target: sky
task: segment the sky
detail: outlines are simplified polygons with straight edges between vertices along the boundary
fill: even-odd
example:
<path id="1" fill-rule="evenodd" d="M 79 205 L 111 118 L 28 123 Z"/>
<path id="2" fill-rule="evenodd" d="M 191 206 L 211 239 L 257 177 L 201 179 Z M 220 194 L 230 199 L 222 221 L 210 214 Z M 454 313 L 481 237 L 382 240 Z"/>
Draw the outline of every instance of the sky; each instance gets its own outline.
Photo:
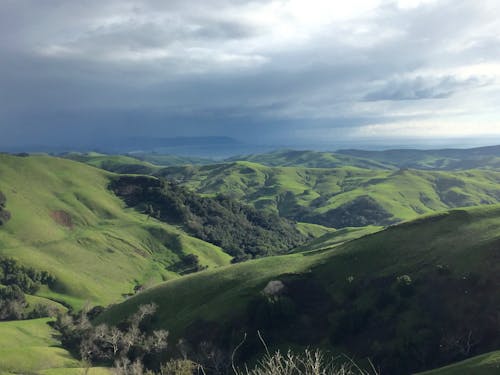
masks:
<path id="1" fill-rule="evenodd" d="M 347 142 L 363 144 L 451 144 L 500 143 L 500 3 L 496 0 L 275 0 L 166 0 L 86 0 L 78 1 L 0 0 L 0 147 L 36 144 L 67 145 L 136 136 L 159 137 L 225 136 L 246 142 L 264 144 L 339 144 Z"/>

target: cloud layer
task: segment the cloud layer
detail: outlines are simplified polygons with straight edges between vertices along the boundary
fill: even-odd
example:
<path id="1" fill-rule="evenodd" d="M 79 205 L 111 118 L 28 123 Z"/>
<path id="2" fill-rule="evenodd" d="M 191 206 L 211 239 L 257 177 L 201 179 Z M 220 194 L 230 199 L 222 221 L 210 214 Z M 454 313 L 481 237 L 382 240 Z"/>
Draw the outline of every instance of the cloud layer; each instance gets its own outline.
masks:
<path id="1" fill-rule="evenodd" d="M 170 1 L 150 0 L 89 0 L 84 2 L 21 0 L 7 0 L 0 3 L 0 111 L 1 147 L 7 143 L 68 142 L 75 140 L 146 134 L 158 136 L 226 135 L 250 141 L 267 143 L 334 142 L 339 139 L 429 137 L 500 136 L 500 86 L 500 10 L 496 0 L 399 0 L 353 0 L 349 2 L 310 0 L 243 1 L 237 0 Z"/>

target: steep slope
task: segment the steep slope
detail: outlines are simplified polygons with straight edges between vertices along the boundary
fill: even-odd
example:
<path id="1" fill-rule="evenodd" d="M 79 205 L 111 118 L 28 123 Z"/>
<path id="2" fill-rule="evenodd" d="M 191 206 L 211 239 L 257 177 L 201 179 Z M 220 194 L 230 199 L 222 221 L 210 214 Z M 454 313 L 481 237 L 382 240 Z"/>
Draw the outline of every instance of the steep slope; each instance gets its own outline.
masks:
<path id="1" fill-rule="evenodd" d="M 500 172 L 475 170 L 451 172 L 443 172 L 408 170 L 389 171 L 365 169 L 352 167 L 330 168 L 267 167 L 260 164 L 245 162 L 200 166 L 171 167 L 161 170 L 158 174 L 187 186 L 202 194 L 212 195 L 221 193 L 251 204 L 256 208 L 276 212 L 285 217 L 300 221 L 319 224 L 337 228 L 372 225 L 386 225 L 415 218 L 420 215 L 457 207 L 497 203 L 500 197 Z"/>
<path id="2" fill-rule="evenodd" d="M 192 343 L 211 339 L 217 344 L 230 346 L 239 341 L 246 331 L 250 336 L 241 356 L 252 355 L 263 348 L 254 335 L 259 329 L 271 346 L 319 346 L 354 355 L 358 358 L 371 357 L 384 373 L 405 374 L 436 367 L 500 347 L 497 313 L 500 309 L 500 258 L 500 206 L 496 206 L 453 211 L 399 225 L 327 250 L 266 258 L 195 274 L 161 284 L 107 310 L 98 320 L 116 323 L 124 319 L 143 303 L 156 302 L 160 308 L 154 325 L 169 329 L 174 339 L 182 336 Z"/>
<path id="3" fill-rule="evenodd" d="M 21 264 L 41 270 L 45 270 L 56 276 L 56 282 L 52 289 L 42 288 L 37 295 L 64 302 L 75 307 L 80 307 L 86 302 L 105 304 L 122 300 L 124 295 L 133 293 L 134 289 L 142 285 L 148 285 L 177 276 L 187 255 L 195 254 L 202 265 L 213 267 L 230 263 L 231 258 L 217 247 L 187 235 L 177 228 L 164 224 L 132 210 L 124 209 L 124 203 L 108 189 L 113 174 L 76 162 L 47 156 L 18 157 L 0 154 L 0 189 L 6 197 L 6 207 L 11 214 L 11 219 L 0 227 L 0 256 L 17 259 Z"/>
<path id="4" fill-rule="evenodd" d="M 179 225 L 189 233 L 201 239 L 219 246 L 238 260 L 254 257 L 284 253 L 305 242 L 309 238 L 295 227 L 294 223 L 282 218 L 275 214 L 260 212 L 253 208 L 222 196 L 212 197 L 202 197 L 184 188 L 173 182 L 146 176 L 121 176 L 114 179 L 110 187 L 116 194 L 124 199 L 127 204 L 171 224 Z"/>

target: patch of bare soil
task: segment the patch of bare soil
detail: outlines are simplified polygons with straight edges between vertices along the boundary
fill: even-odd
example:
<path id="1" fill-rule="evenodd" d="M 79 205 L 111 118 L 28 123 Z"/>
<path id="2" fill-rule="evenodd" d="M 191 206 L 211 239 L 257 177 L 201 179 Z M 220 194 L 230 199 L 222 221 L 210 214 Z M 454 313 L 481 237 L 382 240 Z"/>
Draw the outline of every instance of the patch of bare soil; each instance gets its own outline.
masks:
<path id="1" fill-rule="evenodd" d="M 55 210 L 57 211 L 52 211 L 51 216 L 56 223 L 67 228 L 72 229 L 74 226 L 71 215 L 68 213 L 62 210 Z"/>

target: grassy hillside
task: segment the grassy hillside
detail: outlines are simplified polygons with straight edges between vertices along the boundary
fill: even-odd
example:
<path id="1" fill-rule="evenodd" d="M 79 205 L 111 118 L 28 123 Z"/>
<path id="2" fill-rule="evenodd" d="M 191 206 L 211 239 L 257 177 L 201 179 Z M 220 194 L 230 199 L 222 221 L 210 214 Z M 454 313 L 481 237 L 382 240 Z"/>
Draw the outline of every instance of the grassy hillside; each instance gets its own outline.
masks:
<path id="1" fill-rule="evenodd" d="M 475 170 L 451 172 L 444 172 L 409 170 L 390 171 L 365 169 L 352 167 L 330 168 L 269 167 L 249 162 L 236 162 L 232 163 L 203 166 L 189 166 L 164 168 L 159 174 L 191 188 L 202 194 L 212 195 L 221 193 L 251 204 L 258 209 L 279 212 L 282 216 L 299 221 L 314 223 L 338 228 L 354 226 L 385 225 L 415 218 L 420 215 L 458 207 L 497 203 L 500 197 L 500 172 Z"/>
<path id="2" fill-rule="evenodd" d="M 392 167 L 405 168 L 444 170 L 487 169 L 493 169 L 498 170 L 500 167 L 500 146 L 485 147 L 466 149 L 417 150 L 413 149 L 399 149 L 379 151 L 351 150 L 340 150 L 336 152 L 346 157 L 349 156 L 357 158 L 366 158 Z"/>
<path id="3" fill-rule="evenodd" d="M 0 154 L 0 190 L 5 194 L 6 200 L 5 206 L 11 214 L 11 219 L 0 228 L 0 256 L 14 258 L 24 265 L 47 271 L 56 276 L 57 282 L 53 289 L 43 288 L 38 292 L 39 296 L 62 301 L 75 307 L 81 307 L 87 300 L 93 303 L 106 304 L 122 300 L 124 294 L 132 293 L 136 286 L 150 284 L 177 277 L 177 272 L 187 254 L 197 255 L 201 264 L 211 267 L 228 264 L 231 258 L 217 247 L 189 236 L 175 227 L 164 224 L 132 210 L 124 208 L 124 203 L 108 189 L 112 174 L 77 162 L 46 156 L 19 157 Z"/>
<path id="4" fill-rule="evenodd" d="M 496 375 L 500 373 L 500 351 L 493 352 L 477 356 L 470 359 L 437 369 L 421 373 L 418 375 L 468 375 L 472 374 L 477 375 Z"/>
<path id="5" fill-rule="evenodd" d="M 293 223 L 274 214 L 261 212 L 247 205 L 243 205 L 237 201 L 223 196 L 212 197 L 201 197 L 197 194 L 173 182 L 146 176 L 120 176 L 115 178 L 110 186 L 117 195 L 123 198 L 128 205 L 153 216 L 163 221 L 181 226 L 187 232 L 205 241 L 218 245 L 237 260 L 287 252 L 308 239 L 297 229 Z"/>
<path id="6" fill-rule="evenodd" d="M 44 374 L 48 375 L 63 374 L 83 374 L 84 370 L 81 363 L 73 358 L 66 350 L 62 348 L 54 337 L 56 333 L 48 324 L 49 319 L 36 319 L 34 320 L 4 322 L 0 322 L 0 374 Z M 89 371 L 89 375 L 100 375 L 111 374 L 105 369 L 94 368 Z"/>
<path id="7" fill-rule="evenodd" d="M 249 161 L 271 166 L 287 166 L 325 168 L 336 168 L 346 166 L 352 166 L 375 169 L 391 169 L 408 168 L 428 170 L 455 170 L 478 169 L 491 169 L 498 170 L 500 166 L 500 146 L 485 147 L 466 149 L 441 149 L 433 150 L 399 149 L 379 151 L 355 150 L 339 150 L 335 152 L 327 152 L 292 150 L 282 150 L 261 154 L 235 157 L 227 160 L 230 162 L 237 161 Z"/>
<path id="8" fill-rule="evenodd" d="M 157 165 L 166 166 L 192 165 L 213 164 L 215 160 L 206 158 L 194 157 L 183 156 L 171 154 L 152 153 L 140 152 L 129 153 L 128 155 L 137 159 Z"/>
<path id="9" fill-rule="evenodd" d="M 286 149 L 267 153 L 233 157 L 227 160 L 228 162 L 241 161 L 247 161 L 262 164 L 268 166 L 290 166 L 312 168 L 337 168 L 345 166 L 378 169 L 394 169 L 392 165 L 387 165 L 376 160 L 372 160 L 368 158 L 359 157 L 328 152 L 323 152 L 303 150 L 287 150 Z"/>
<path id="10" fill-rule="evenodd" d="M 356 358 L 371 357 L 386 373 L 405 374 L 439 366 L 500 347 L 500 339 L 496 333 L 499 324 L 493 319 L 500 309 L 500 267 L 498 247 L 500 240 L 500 205 L 483 208 L 452 211 L 401 225 L 328 249 L 283 256 L 266 258 L 195 274 L 161 284 L 109 309 L 98 319 L 114 323 L 121 321 L 144 303 L 155 302 L 160 306 L 154 326 L 168 328 L 174 337 L 184 336 L 193 343 L 211 338 L 220 345 L 237 343 L 246 331 L 250 336 L 246 344 L 249 355 L 262 349 L 254 335 L 258 329 L 272 346 L 317 346 L 354 354 Z M 274 288 L 268 283 L 274 279 Z"/>
<path id="11" fill-rule="evenodd" d="M 122 155 L 110 155 L 91 152 L 89 153 L 68 153 L 63 155 L 64 158 L 77 161 L 112 172 L 118 173 L 143 174 L 151 174 L 162 168 L 147 161 L 143 161 L 133 157 Z"/>

